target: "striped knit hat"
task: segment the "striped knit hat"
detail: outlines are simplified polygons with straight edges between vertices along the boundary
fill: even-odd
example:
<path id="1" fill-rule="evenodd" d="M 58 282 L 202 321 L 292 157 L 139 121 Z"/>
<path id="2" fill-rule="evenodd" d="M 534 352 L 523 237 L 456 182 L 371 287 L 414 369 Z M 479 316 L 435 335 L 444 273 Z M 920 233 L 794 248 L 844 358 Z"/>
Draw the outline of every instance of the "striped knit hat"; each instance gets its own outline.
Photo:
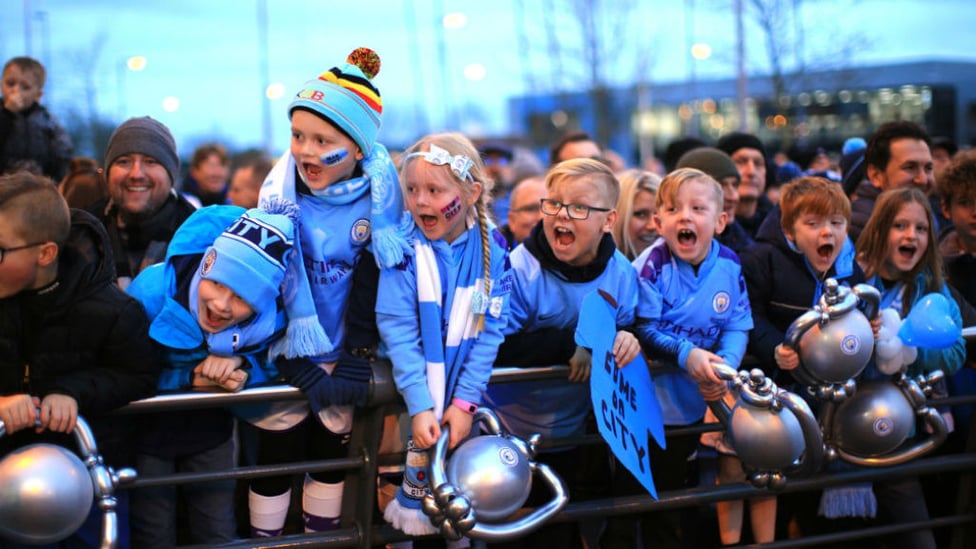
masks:
<path id="1" fill-rule="evenodd" d="M 379 71 L 381 65 L 379 56 L 372 50 L 365 48 L 357 48 L 347 57 L 345 65 L 333 68 L 323 73 L 316 79 L 307 82 L 289 106 L 289 118 L 295 109 L 304 109 L 320 116 L 347 134 L 360 148 L 365 156 L 369 156 L 381 124 L 382 102 L 379 91 L 369 82 Z"/>

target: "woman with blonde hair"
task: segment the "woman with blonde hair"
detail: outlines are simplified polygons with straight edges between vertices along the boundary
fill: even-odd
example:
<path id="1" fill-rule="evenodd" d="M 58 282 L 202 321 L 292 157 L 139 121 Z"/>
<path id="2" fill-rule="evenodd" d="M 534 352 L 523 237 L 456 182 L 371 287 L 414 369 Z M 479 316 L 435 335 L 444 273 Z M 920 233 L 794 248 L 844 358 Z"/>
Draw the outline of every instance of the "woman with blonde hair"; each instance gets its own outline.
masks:
<path id="1" fill-rule="evenodd" d="M 616 209 L 620 219 L 613 229 L 613 237 L 617 247 L 629 260 L 633 260 L 657 239 L 658 235 L 652 220 L 655 211 L 655 197 L 661 177 L 651 172 L 631 168 L 619 174 L 620 193 Z"/>

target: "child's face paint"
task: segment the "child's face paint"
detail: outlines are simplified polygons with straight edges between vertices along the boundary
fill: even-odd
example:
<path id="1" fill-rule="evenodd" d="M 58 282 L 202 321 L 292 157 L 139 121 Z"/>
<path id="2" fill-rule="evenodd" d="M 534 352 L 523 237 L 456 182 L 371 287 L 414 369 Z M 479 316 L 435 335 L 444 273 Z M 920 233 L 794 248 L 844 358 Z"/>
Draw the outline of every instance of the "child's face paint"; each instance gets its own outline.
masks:
<path id="1" fill-rule="evenodd" d="M 445 219 L 449 221 L 459 214 L 462 208 L 461 196 L 456 196 L 449 204 L 440 210 L 443 215 L 444 215 Z"/>
<path id="2" fill-rule="evenodd" d="M 433 165 L 422 160 L 413 160 L 408 163 L 403 175 L 404 186 L 406 191 L 406 203 L 417 225 L 428 239 L 433 240 L 441 239 L 450 243 L 464 232 L 466 219 L 473 202 L 465 199 L 461 194 L 460 182 L 451 174 L 448 167 Z"/>
<path id="3" fill-rule="evenodd" d="M 309 112 L 299 109 L 292 113 L 292 135 L 290 151 L 295 160 L 301 178 L 312 191 L 323 191 L 335 182 L 343 181 L 352 177 L 358 159 L 362 158 L 362 153 L 351 139 L 336 128 L 321 118 Z M 346 154 L 339 154 L 344 150 Z"/>
<path id="4" fill-rule="evenodd" d="M 198 290 L 198 323 L 202 330 L 211 333 L 217 333 L 229 328 L 246 320 L 254 314 L 253 308 L 231 289 L 223 284 L 207 279 L 201 279 Z"/>

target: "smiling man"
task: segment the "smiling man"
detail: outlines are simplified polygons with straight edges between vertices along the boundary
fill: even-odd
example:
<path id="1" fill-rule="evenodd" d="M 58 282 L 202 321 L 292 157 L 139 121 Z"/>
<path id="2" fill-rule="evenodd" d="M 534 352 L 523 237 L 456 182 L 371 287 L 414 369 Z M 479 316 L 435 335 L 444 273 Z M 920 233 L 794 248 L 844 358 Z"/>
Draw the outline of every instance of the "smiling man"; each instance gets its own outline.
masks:
<path id="1" fill-rule="evenodd" d="M 882 191 L 902 186 L 916 186 L 928 196 L 932 196 L 935 181 L 934 177 L 933 160 L 930 147 L 931 140 L 926 130 L 916 123 L 908 121 L 896 121 L 881 124 L 868 140 L 864 160 L 867 178 L 858 186 L 852 202 L 852 217 L 849 229 L 850 238 L 856 242 L 858 236 L 870 217 L 877 197 Z M 938 212 L 938 202 L 933 202 L 935 206 Z"/>
<path id="2" fill-rule="evenodd" d="M 89 209 L 104 225 L 108 231 L 113 249 L 119 286 L 124 289 L 143 268 L 164 259 L 168 243 L 175 231 L 194 210 L 193 206 L 174 191 L 173 182 L 179 174 L 179 159 L 174 138 L 168 128 L 158 121 L 147 116 L 127 120 L 114 131 L 108 142 L 104 162 L 110 197 L 95 204 Z"/>

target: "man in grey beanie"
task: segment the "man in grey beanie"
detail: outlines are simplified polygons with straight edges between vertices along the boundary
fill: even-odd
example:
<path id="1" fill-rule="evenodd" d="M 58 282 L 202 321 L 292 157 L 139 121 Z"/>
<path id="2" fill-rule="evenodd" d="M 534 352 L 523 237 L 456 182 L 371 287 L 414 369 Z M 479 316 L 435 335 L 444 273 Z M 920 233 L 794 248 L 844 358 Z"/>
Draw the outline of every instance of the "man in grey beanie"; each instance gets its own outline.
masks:
<path id="1" fill-rule="evenodd" d="M 113 248 L 119 286 L 125 289 L 130 281 L 145 267 L 164 259 L 168 243 L 175 231 L 194 210 L 193 206 L 175 192 L 173 183 L 179 175 L 179 160 L 175 140 L 167 127 L 153 118 L 147 116 L 128 119 L 111 134 L 106 150 L 104 164 L 110 197 L 94 204 L 88 209 L 100 219 L 108 231 Z"/>

